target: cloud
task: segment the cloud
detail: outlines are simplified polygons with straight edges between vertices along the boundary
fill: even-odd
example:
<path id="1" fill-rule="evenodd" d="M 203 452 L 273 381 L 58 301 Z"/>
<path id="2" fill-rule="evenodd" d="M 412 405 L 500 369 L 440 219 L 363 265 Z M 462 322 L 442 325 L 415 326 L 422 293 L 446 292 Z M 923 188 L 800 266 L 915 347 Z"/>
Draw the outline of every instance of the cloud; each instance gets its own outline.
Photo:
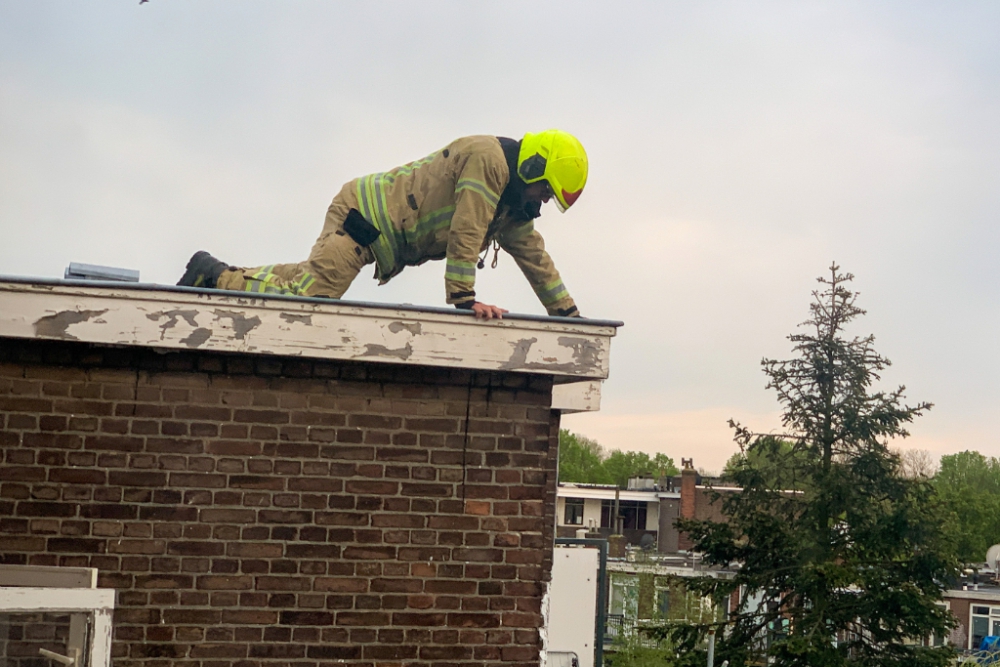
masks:
<path id="1" fill-rule="evenodd" d="M 605 428 L 602 437 L 676 445 L 673 427 L 720 462 L 730 441 L 724 420 L 733 414 L 766 418 L 774 406 L 758 361 L 790 354 L 786 336 L 806 317 L 810 291 L 833 259 L 855 275 L 868 314 L 856 331 L 878 335 L 878 349 L 894 360 L 886 385 L 906 383 L 912 396 L 938 404 L 913 430 L 942 451 L 961 447 L 1000 454 L 990 427 L 1000 396 L 1000 290 L 995 267 L 1000 250 L 1000 58 L 997 3 L 973 2 L 959 6 L 889 2 L 636 3 L 514 2 L 494 5 L 390 2 L 382 4 L 149 2 L 66 5 L 42 1 L 0 4 L 0 274 L 60 276 L 69 260 L 139 268 L 145 281 L 174 282 L 193 250 L 204 248 L 237 265 L 298 261 L 309 253 L 332 195 L 349 179 L 418 158 L 466 133 L 520 134 L 555 125 L 580 134 L 592 159 L 590 181 L 581 201 L 563 216 L 550 210 L 537 225 L 583 314 L 626 321 L 615 340 L 603 414 L 566 418 L 584 423 L 613 423 L 631 435 L 621 439 Z M 443 305 L 442 267 L 433 261 L 378 288 L 365 273 L 345 296 L 351 299 Z M 508 256 L 496 270 L 483 270 L 476 284 L 484 298 L 516 311 L 540 313 L 542 308 Z"/>

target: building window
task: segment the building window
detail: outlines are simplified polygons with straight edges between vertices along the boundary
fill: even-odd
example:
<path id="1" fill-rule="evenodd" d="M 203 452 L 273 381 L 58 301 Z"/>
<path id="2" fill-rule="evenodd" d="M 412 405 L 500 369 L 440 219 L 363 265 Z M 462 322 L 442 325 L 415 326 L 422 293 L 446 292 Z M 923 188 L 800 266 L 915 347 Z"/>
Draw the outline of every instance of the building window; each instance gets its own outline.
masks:
<path id="1" fill-rule="evenodd" d="M 585 499 L 567 498 L 565 502 L 564 525 L 583 525 L 584 507 Z"/>
<path id="2" fill-rule="evenodd" d="M 643 501 L 619 501 L 619 514 L 622 518 L 622 530 L 646 530 L 647 503 Z M 614 528 L 612 517 L 615 500 L 603 500 L 601 512 L 601 528 Z"/>
<path id="3" fill-rule="evenodd" d="M 970 612 L 970 649 L 975 650 L 979 649 L 985 636 L 993 636 L 1000 635 L 1000 606 L 990 606 L 972 605 Z"/>

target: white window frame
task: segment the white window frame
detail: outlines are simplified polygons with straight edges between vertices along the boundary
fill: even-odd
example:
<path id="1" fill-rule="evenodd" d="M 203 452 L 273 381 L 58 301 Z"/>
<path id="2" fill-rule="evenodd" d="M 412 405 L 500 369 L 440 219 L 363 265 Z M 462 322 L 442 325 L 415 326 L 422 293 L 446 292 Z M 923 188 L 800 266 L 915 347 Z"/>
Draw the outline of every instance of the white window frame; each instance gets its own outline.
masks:
<path id="1" fill-rule="evenodd" d="M 94 568 L 68 568 L 33 566 L 0 565 L 0 613 L 71 613 L 67 651 L 72 662 L 66 664 L 79 667 L 86 663 L 90 667 L 110 667 L 112 639 L 112 619 L 116 590 L 96 588 L 98 571 Z M 91 638 L 88 662 L 82 659 L 87 646 L 87 629 L 84 615 L 90 618 Z"/>
<path id="2" fill-rule="evenodd" d="M 993 623 L 1000 623 L 1000 605 L 991 604 L 982 602 L 970 601 L 969 612 L 969 631 L 967 642 L 969 650 L 978 650 L 979 646 L 973 646 L 973 617 L 988 618 L 988 623 L 987 632 L 991 634 Z M 987 607 L 989 611 L 988 615 L 979 614 L 974 612 L 975 607 Z"/>

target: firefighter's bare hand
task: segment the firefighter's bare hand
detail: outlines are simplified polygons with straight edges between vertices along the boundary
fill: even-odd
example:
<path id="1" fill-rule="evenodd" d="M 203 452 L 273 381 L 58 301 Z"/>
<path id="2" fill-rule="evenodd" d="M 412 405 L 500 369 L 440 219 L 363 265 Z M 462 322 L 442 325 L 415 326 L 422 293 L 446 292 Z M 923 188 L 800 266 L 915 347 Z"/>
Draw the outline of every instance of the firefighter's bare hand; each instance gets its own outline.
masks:
<path id="1" fill-rule="evenodd" d="M 508 310 L 492 305 L 482 303 L 477 301 L 473 304 L 472 309 L 478 319 L 489 320 L 495 318 L 502 319 L 503 314 L 508 313 Z"/>

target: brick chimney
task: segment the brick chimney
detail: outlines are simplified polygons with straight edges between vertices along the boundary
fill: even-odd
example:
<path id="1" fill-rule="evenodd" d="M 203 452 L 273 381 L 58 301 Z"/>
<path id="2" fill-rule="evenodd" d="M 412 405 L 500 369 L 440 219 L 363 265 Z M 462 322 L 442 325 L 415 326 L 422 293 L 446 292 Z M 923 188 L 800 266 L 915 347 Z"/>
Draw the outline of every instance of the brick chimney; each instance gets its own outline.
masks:
<path id="1" fill-rule="evenodd" d="M 696 489 L 698 474 L 693 465 L 693 459 L 686 459 L 682 458 L 680 512 L 680 519 L 696 519 Z M 690 551 L 694 544 L 686 532 L 679 532 L 678 549 L 684 551 Z"/>

